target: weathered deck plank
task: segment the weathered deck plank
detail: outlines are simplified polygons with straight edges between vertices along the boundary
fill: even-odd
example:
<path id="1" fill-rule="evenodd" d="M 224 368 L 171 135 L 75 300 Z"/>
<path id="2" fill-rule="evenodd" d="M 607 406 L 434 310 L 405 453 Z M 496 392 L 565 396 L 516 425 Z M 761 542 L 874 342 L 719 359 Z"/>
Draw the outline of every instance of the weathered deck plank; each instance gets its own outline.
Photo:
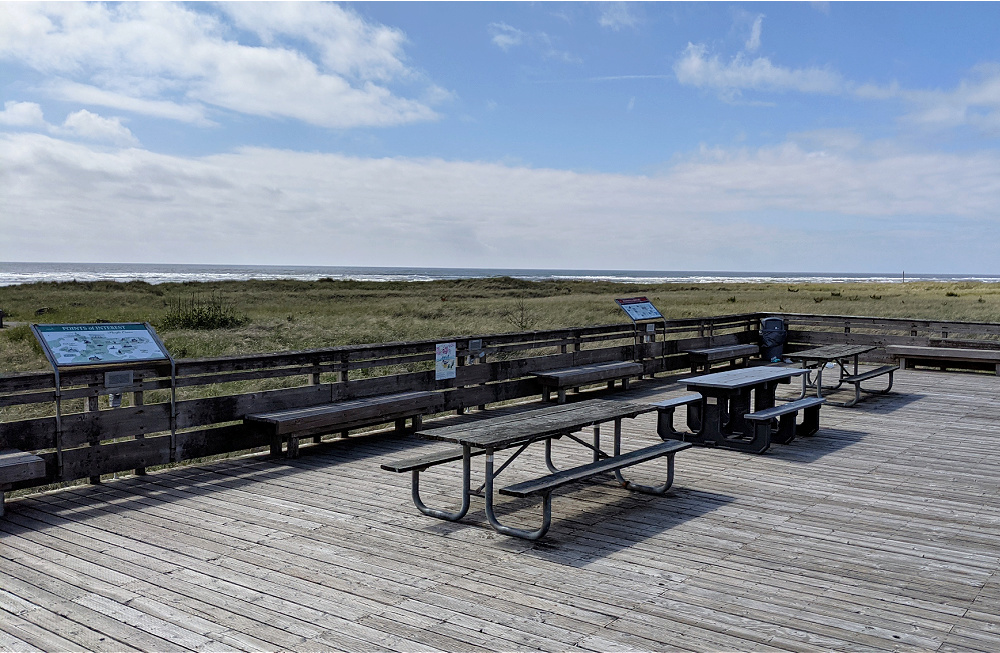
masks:
<path id="1" fill-rule="evenodd" d="M 11 500 L 0 526 L 0 650 L 511 650 L 861 650 L 996 651 L 1000 643 L 1000 553 L 995 544 L 1000 522 L 1000 451 L 996 450 L 1000 380 L 991 375 L 899 371 L 893 393 L 847 408 L 823 407 L 820 433 L 758 456 L 708 449 L 691 449 L 678 456 L 675 486 L 664 498 L 628 493 L 610 480 L 569 486 L 554 495 L 556 519 L 548 537 L 537 544 L 499 535 L 487 526 L 480 503 L 458 524 L 421 516 L 410 503 L 408 477 L 379 471 L 380 461 L 427 444 L 380 436 L 325 442 L 294 460 L 234 459 Z M 428 503 L 456 503 L 457 463 L 425 471 L 420 490 Z M 655 414 L 624 422 L 625 443 L 632 448 L 655 442 Z M 639 384 L 620 398 L 648 402 L 683 392 L 663 381 Z M 497 502 L 513 523 L 537 520 L 534 502 L 502 498 Z M 540 446 L 512 466 L 510 482 L 544 472 Z M 554 454 L 560 466 L 586 463 L 589 452 L 558 441 Z M 780 389 L 779 398 L 796 396 L 794 384 Z M 656 464 L 636 471 L 657 478 Z M 474 463 L 473 484 L 481 482 L 482 468 Z M 478 419 L 475 412 L 451 421 Z"/>

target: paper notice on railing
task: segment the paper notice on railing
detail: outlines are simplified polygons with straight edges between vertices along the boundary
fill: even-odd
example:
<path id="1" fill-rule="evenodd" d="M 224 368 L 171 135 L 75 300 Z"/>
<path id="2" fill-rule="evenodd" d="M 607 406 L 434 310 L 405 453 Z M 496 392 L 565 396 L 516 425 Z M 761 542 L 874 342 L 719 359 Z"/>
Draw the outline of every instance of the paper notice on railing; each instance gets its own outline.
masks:
<path id="1" fill-rule="evenodd" d="M 436 344 L 435 359 L 435 380 L 441 380 L 456 378 L 457 364 L 457 349 L 455 341 L 450 343 L 442 343 Z"/>

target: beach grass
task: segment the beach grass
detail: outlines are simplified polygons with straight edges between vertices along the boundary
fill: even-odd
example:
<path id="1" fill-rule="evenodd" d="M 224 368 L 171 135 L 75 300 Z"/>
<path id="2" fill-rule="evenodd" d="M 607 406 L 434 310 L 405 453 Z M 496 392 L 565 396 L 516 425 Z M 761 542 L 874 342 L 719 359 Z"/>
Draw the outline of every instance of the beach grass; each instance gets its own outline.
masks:
<path id="1" fill-rule="evenodd" d="M 667 318 L 702 317 L 753 312 L 783 312 L 956 321 L 1000 322 L 1000 284 L 971 282 L 841 283 L 769 283 L 633 284 L 580 281 L 528 281 L 499 276 L 495 278 L 420 282 L 300 281 L 246 281 L 152 284 L 141 282 L 79 282 L 39 283 L 0 287 L 0 307 L 9 326 L 0 332 L 0 372 L 43 370 L 49 367 L 26 325 L 32 323 L 151 322 L 176 359 L 273 352 L 365 343 L 402 341 L 627 322 L 627 318 L 613 300 L 618 297 L 647 296 Z M 204 316 L 185 315 L 185 307 L 203 309 Z"/>

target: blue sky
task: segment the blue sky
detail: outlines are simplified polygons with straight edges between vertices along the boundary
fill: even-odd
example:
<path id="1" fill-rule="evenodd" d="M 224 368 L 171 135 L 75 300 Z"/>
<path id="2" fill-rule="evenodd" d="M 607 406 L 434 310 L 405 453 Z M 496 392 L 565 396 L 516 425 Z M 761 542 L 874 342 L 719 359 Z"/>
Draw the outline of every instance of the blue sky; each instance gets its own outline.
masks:
<path id="1" fill-rule="evenodd" d="M 1000 3 L 208 3 L 7 3 L 0 12 L 0 260 L 676 270 L 879 272 L 1000 274 Z"/>

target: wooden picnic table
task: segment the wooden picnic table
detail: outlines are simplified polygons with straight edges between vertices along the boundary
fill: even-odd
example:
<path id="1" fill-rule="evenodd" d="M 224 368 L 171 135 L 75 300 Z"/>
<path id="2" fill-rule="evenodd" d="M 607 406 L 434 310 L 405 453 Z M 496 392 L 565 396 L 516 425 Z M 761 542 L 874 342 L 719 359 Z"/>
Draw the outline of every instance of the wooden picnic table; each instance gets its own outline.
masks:
<path id="1" fill-rule="evenodd" d="M 845 383 L 854 384 L 855 398 L 845 402 L 830 402 L 842 406 L 852 406 L 860 400 L 862 392 L 873 394 L 883 394 L 889 392 L 892 386 L 893 374 L 899 366 L 887 365 L 863 372 L 859 372 L 859 357 L 875 349 L 876 345 L 832 344 L 786 354 L 790 360 L 800 362 L 806 373 L 803 377 L 803 383 L 801 397 L 805 397 L 811 387 L 815 392 L 816 396 L 822 398 L 824 393 L 837 390 Z M 869 390 L 861 387 L 861 382 L 884 374 L 889 374 L 889 383 L 887 388 L 882 390 Z M 838 369 L 836 384 L 823 385 L 823 371 L 831 364 L 835 364 Z M 815 371 L 815 378 L 811 375 Z"/>
<path id="2" fill-rule="evenodd" d="M 684 435 L 684 440 L 703 445 L 723 447 L 747 452 L 762 453 L 770 444 L 770 434 L 747 426 L 745 416 L 751 412 L 751 403 L 755 412 L 765 411 L 775 407 L 775 392 L 779 383 L 790 383 L 791 378 L 807 373 L 805 369 L 777 366 L 760 366 L 725 371 L 688 378 L 682 381 L 688 389 L 701 394 L 701 400 L 687 404 L 688 426 L 694 433 Z"/>
<path id="3" fill-rule="evenodd" d="M 419 510 L 425 514 L 454 522 L 463 518 L 469 509 L 471 495 L 484 496 L 486 517 L 493 528 L 502 533 L 533 540 L 543 537 L 551 522 L 551 491 L 566 484 L 611 471 L 625 488 L 661 495 L 673 484 L 673 453 L 691 447 L 689 443 L 667 441 L 626 452 L 621 449 L 622 420 L 656 410 L 653 405 L 600 399 L 594 399 L 577 403 L 556 405 L 515 415 L 500 416 L 469 423 L 418 431 L 417 436 L 459 445 L 457 449 L 382 465 L 383 469 L 399 472 L 412 471 L 412 497 Z M 544 477 L 499 489 L 499 493 L 514 496 L 541 496 L 543 500 L 542 526 L 534 531 L 501 525 L 494 511 L 494 486 L 496 478 L 505 470 L 532 444 L 540 441 L 545 442 L 545 463 L 551 473 Z M 426 506 L 419 497 L 419 473 L 434 465 L 462 460 L 462 504 L 458 511 L 445 511 Z M 551 457 L 551 440 L 565 437 L 593 451 L 592 463 L 564 470 L 557 469 Z M 668 458 L 667 481 L 659 486 L 642 485 L 625 480 L 620 469 L 663 456 Z M 470 485 L 471 457 L 485 453 L 485 483 L 474 492 Z M 608 422 L 614 422 L 613 451 L 609 453 L 601 449 L 600 426 Z M 506 449 L 516 449 L 498 469 L 494 469 L 494 453 Z M 589 442 L 574 434 L 587 427 L 593 427 L 593 437 Z"/>

